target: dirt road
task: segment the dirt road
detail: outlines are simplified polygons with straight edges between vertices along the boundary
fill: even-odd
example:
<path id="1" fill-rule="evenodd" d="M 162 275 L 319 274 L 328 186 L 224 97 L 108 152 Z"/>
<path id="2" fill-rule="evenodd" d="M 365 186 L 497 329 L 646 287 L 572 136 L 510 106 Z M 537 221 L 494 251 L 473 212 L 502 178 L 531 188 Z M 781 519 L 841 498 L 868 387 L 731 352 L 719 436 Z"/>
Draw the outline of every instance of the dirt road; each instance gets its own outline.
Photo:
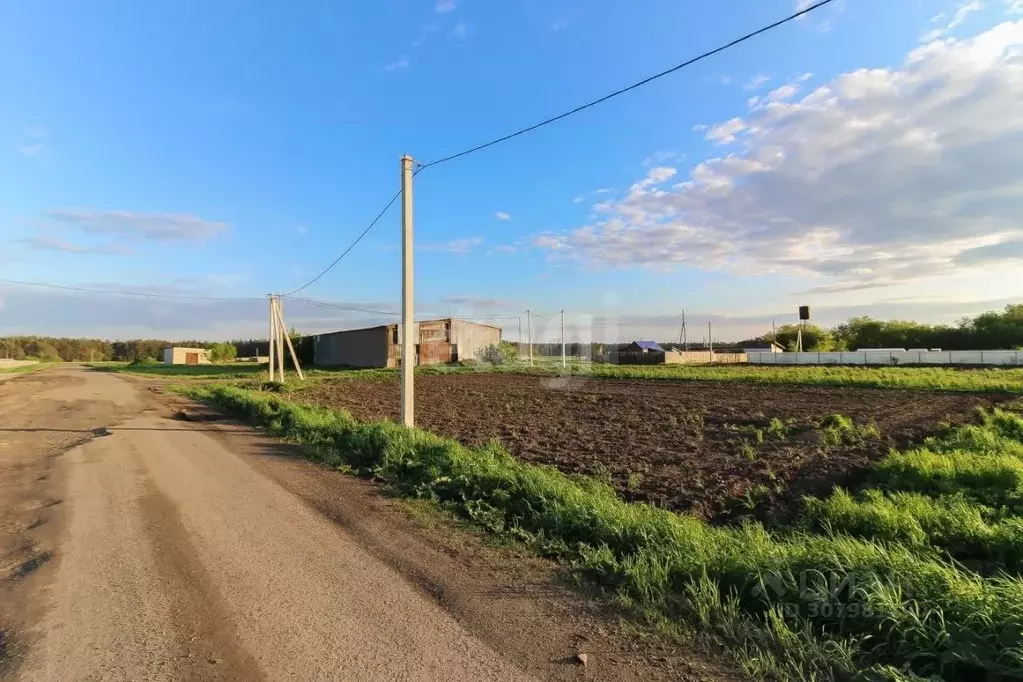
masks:
<path id="1" fill-rule="evenodd" d="M 171 419 L 174 408 L 142 384 L 100 372 L 61 369 L 28 376 L 0 385 L 0 517 L 4 528 L 0 590 L 0 676 L 26 680 L 391 680 L 648 679 L 681 674 L 702 678 L 690 662 L 633 650 L 606 620 L 566 594 L 514 590 L 509 575 L 478 551 L 453 562 L 450 547 L 437 547 L 359 482 L 296 460 L 278 445 L 241 426 Z M 601 651 L 601 666 L 580 667 L 568 661 L 581 642 Z"/>

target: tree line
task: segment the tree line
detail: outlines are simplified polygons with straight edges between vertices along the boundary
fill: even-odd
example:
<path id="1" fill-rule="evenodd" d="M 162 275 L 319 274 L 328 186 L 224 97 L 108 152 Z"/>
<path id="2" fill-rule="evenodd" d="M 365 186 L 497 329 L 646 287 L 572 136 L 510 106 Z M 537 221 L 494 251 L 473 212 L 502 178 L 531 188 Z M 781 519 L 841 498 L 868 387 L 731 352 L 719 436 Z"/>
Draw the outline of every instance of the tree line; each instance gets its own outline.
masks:
<path id="1" fill-rule="evenodd" d="M 835 351 L 883 348 L 961 350 L 1008 350 L 1023 349 L 1023 304 L 1013 304 L 1000 311 L 987 312 L 972 318 L 964 318 L 954 325 L 928 324 L 911 321 L 895 320 L 883 321 L 864 316 L 853 318 L 830 329 L 808 324 L 803 327 L 803 349 L 809 351 Z M 787 351 L 794 351 L 797 345 L 798 325 L 790 324 L 779 327 L 777 331 L 749 341 L 775 341 Z"/>
<path id="2" fill-rule="evenodd" d="M 855 317 L 831 329 L 809 324 L 803 326 L 803 349 L 809 351 L 833 351 L 872 348 L 940 348 L 944 350 L 1007 350 L 1023 348 L 1023 304 L 1013 304 L 1000 311 L 987 312 L 972 318 L 964 318 L 954 325 L 931 324 L 898 320 L 881 321 L 868 317 Z M 242 339 L 226 342 L 143 339 L 113 341 L 96 339 L 31 336 L 0 337 L 0 358 L 33 359 L 48 361 L 127 361 L 162 360 L 162 350 L 171 345 L 209 349 L 213 361 L 229 361 L 236 357 L 267 356 L 268 344 L 266 339 Z M 753 343 L 774 341 L 789 351 L 796 349 L 798 326 L 789 324 L 755 338 L 730 343 L 714 342 L 715 350 L 738 350 Z M 569 356 L 598 358 L 609 357 L 617 350 L 623 350 L 628 344 L 592 343 L 568 343 L 565 350 Z M 313 358 L 313 338 L 302 336 L 292 328 L 291 335 L 300 363 L 309 364 Z M 561 344 L 547 342 L 533 344 L 534 356 L 561 356 Z M 677 341 L 661 342 L 666 349 L 679 348 Z M 703 344 L 690 342 L 689 350 L 704 350 Z M 522 355 L 528 355 L 527 345 L 522 343 Z"/>
<path id="3" fill-rule="evenodd" d="M 79 361 L 88 362 L 111 361 L 124 361 L 128 362 L 149 360 L 162 361 L 164 347 L 177 346 L 208 349 L 213 362 L 223 362 L 232 360 L 237 356 L 238 342 L 214 342 L 193 340 L 173 342 L 155 339 L 139 339 L 123 341 L 113 341 L 97 339 L 32 336 L 14 336 L 0 338 L 0 357 L 19 360 L 34 359 L 45 361 Z M 264 353 L 267 343 L 263 341 Z"/>

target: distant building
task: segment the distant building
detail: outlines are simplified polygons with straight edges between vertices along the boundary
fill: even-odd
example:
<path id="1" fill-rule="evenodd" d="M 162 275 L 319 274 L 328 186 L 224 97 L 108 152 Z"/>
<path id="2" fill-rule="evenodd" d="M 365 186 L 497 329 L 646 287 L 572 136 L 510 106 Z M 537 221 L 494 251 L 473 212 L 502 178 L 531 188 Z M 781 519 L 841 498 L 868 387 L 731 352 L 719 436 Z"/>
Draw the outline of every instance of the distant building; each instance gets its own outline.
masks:
<path id="1" fill-rule="evenodd" d="M 618 364 L 661 364 L 665 362 L 666 350 L 657 343 L 652 341 L 635 341 L 618 350 Z"/>
<path id="2" fill-rule="evenodd" d="M 392 324 L 368 328 L 340 331 L 313 336 L 314 365 L 367 368 L 399 367 L 401 362 L 401 324 Z M 500 344 L 502 330 L 498 327 L 449 318 L 418 322 L 413 325 L 416 336 L 416 365 L 443 364 L 476 358 L 480 351 L 490 346 Z"/>
<path id="3" fill-rule="evenodd" d="M 163 363 L 170 365 L 190 365 L 211 364 L 208 349 L 198 348 L 176 347 L 168 347 L 163 350 Z"/>
<path id="4" fill-rule="evenodd" d="M 764 342 L 755 342 L 744 345 L 742 352 L 747 354 L 754 353 L 780 353 L 784 352 L 784 348 L 775 342 L 762 341 Z"/>

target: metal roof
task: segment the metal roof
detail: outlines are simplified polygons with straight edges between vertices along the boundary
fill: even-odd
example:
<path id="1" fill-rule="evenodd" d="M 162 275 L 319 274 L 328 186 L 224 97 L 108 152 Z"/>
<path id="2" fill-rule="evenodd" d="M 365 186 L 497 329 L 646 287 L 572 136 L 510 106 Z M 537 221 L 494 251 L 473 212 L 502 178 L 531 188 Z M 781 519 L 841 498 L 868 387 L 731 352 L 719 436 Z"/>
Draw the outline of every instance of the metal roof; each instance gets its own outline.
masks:
<path id="1" fill-rule="evenodd" d="M 664 352 L 664 349 L 657 343 L 653 341 L 635 341 L 634 343 L 641 348 L 650 351 Z"/>

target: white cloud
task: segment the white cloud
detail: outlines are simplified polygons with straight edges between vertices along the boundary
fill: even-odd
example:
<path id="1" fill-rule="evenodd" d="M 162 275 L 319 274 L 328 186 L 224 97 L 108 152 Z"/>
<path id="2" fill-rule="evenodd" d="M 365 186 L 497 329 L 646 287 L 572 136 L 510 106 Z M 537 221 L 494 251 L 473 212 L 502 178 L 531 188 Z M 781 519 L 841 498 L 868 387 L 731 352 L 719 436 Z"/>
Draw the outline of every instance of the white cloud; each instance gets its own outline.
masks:
<path id="1" fill-rule="evenodd" d="M 799 87 L 793 84 L 786 84 L 772 91 L 767 95 L 767 99 L 771 102 L 780 102 L 789 99 L 798 93 L 800 89 Z"/>
<path id="2" fill-rule="evenodd" d="M 452 11 L 456 9 L 457 4 L 454 0 L 438 0 L 435 6 L 436 13 L 447 13 Z"/>
<path id="3" fill-rule="evenodd" d="M 73 208 L 52 210 L 46 214 L 51 220 L 71 225 L 90 233 L 116 235 L 129 238 L 149 239 L 157 241 L 198 241 L 219 235 L 231 229 L 227 223 L 207 220 L 191 214 L 186 214 L 155 212 L 137 212 L 118 210 L 94 210 Z"/>
<path id="4" fill-rule="evenodd" d="M 713 141 L 719 144 L 727 144 L 735 141 L 735 136 L 746 129 L 746 122 L 742 119 L 737 117 L 721 123 L 720 123 L 709 128 L 705 134 L 706 139 Z"/>
<path id="5" fill-rule="evenodd" d="M 454 27 L 453 32 L 456 37 L 460 39 L 465 38 L 468 34 L 468 28 L 467 24 L 463 21 L 458 21 Z"/>
<path id="6" fill-rule="evenodd" d="M 419 249 L 426 251 L 434 251 L 458 254 L 466 254 L 472 251 L 476 247 L 481 245 L 485 240 L 481 237 L 472 237 L 453 240 L 443 244 L 428 244 L 420 246 Z"/>
<path id="7" fill-rule="evenodd" d="M 115 255 L 129 253 L 128 249 L 118 245 L 111 244 L 95 245 L 88 245 L 76 244 L 45 235 L 36 235 L 16 240 L 22 245 L 35 250 L 53 251 L 66 253 L 83 254 Z"/>
<path id="8" fill-rule="evenodd" d="M 568 23 L 567 19 L 559 19 L 551 22 L 550 29 L 553 31 L 559 31 L 567 27 Z"/>
<path id="9" fill-rule="evenodd" d="M 585 198 L 581 196 L 577 196 L 572 199 L 573 204 L 574 203 L 580 203 L 584 202 Z"/>
<path id="10" fill-rule="evenodd" d="M 803 82 L 807 81 L 812 78 L 814 74 L 811 72 L 805 72 L 797 77 L 795 80 L 798 82 Z"/>
<path id="11" fill-rule="evenodd" d="M 1023 14 L 1023 0 L 1004 0 L 1005 8 L 1006 12 L 1010 14 Z"/>
<path id="12" fill-rule="evenodd" d="M 385 71 L 393 72 L 395 71 L 404 70 L 408 68 L 410 64 L 409 58 L 407 56 L 403 56 L 394 62 L 388 64 L 383 67 Z"/>
<path id="13" fill-rule="evenodd" d="M 495 212 L 495 219 L 503 221 L 507 221 L 511 220 L 511 215 L 507 213 L 502 211 Z"/>
<path id="14" fill-rule="evenodd" d="M 645 195 L 650 188 L 666 181 L 673 177 L 677 172 L 675 168 L 669 167 L 656 167 L 649 170 L 646 177 L 631 186 L 628 193 L 628 197 L 637 197 Z M 594 210 L 601 211 L 614 208 L 609 204 L 603 203 L 595 205 Z"/>
<path id="15" fill-rule="evenodd" d="M 964 23 L 970 14 L 982 11 L 984 7 L 982 3 L 978 0 L 965 0 L 959 4 L 954 13 L 951 20 L 946 25 L 933 28 L 927 31 L 920 36 L 920 42 L 930 42 L 942 38 Z M 939 21 L 945 18 L 945 14 L 939 14 L 932 18 L 932 22 Z"/>
<path id="16" fill-rule="evenodd" d="M 769 76 L 762 74 L 757 74 L 745 83 L 743 87 L 747 90 L 756 90 L 771 80 Z"/>
<path id="17" fill-rule="evenodd" d="M 539 235 L 532 243 L 557 257 L 605 267 L 682 265 L 744 273 L 782 273 L 805 276 L 821 287 L 865 288 L 945 276 L 1017 253 L 1023 230 L 1023 120 L 1023 56 L 1023 21 L 1002 23 L 970 40 L 939 40 L 913 50 L 897 69 L 860 69 L 839 76 L 798 99 L 769 102 L 747 115 L 709 128 L 708 138 L 725 141 L 743 131 L 743 147 L 734 153 L 704 160 L 668 191 L 633 192 L 604 206 L 597 219 L 569 233 Z"/>

